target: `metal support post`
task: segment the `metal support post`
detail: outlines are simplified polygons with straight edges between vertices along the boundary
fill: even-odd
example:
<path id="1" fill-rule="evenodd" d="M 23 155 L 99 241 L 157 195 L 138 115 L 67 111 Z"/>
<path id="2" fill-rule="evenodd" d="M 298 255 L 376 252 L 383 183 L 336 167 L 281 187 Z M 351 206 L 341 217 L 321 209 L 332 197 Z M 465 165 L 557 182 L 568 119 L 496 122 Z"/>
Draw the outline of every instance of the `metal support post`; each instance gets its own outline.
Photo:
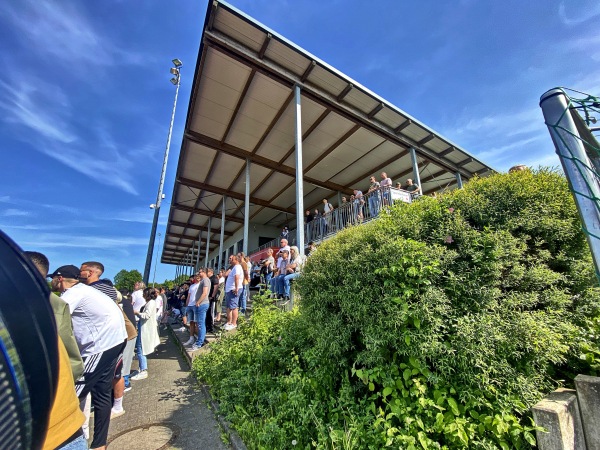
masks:
<path id="1" fill-rule="evenodd" d="M 576 205 L 578 209 L 594 262 L 597 276 L 600 279 L 600 220 L 600 212 L 594 200 L 600 198 L 600 190 L 593 171 L 593 166 L 586 153 L 584 145 L 569 109 L 569 101 L 563 90 L 557 88 L 549 91 L 542 95 L 540 102 L 543 114 L 558 155 L 572 190 Z"/>
<path id="2" fill-rule="evenodd" d="M 459 189 L 462 189 L 463 187 L 462 177 L 460 173 L 461 172 L 456 172 L 455 174 L 457 182 L 457 185 Z"/>
<path id="3" fill-rule="evenodd" d="M 212 217 L 209 217 L 208 222 L 208 226 L 206 242 L 205 259 L 204 267 L 208 267 L 208 262 L 210 243 L 211 235 Z"/>
<path id="4" fill-rule="evenodd" d="M 301 90 L 299 85 L 294 85 L 295 97 L 295 151 L 296 173 L 296 244 L 299 250 L 300 255 L 304 255 L 305 251 L 304 234 L 304 213 L 303 190 L 303 167 L 302 136 L 301 95 Z"/>
<path id="5" fill-rule="evenodd" d="M 223 250 L 224 242 L 225 220 L 225 212 L 226 198 L 227 197 L 223 196 L 222 203 L 222 215 L 221 220 L 220 239 L 218 260 L 219 262 L 219 269 L 223 268 L 225 261 L 223 261 Z"/>
<path id="6" fill-rule="evenodd" d="M 244 221 L 243 244 L 243 252 L 246 256 L 248 252 L 249 224 L 250 208 L 250 160 L 249 157 L 246 161 L 245 176 L 245 189 L 244 212 Z"/>
<path id="7" fill-rule="evenodd" d="M 423 191 L 423 187 L 421 186 L 420 175 L 418 165 L 417 157 L 415 149 L 412 147 L 409 149 L 411 157 L 412 164 L 413 170 L 413 182 L 418 185 L 421 190 L 421 194 Z"/>

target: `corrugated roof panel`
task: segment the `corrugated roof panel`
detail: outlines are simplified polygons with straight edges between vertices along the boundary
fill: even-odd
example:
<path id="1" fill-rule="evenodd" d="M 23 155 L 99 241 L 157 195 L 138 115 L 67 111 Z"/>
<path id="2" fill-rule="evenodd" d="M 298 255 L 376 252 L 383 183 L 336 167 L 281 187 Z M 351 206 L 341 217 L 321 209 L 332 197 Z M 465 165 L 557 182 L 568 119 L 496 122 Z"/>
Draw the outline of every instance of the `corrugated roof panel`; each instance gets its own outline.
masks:
<path id="1" fill-rule="evenodd" d="M 216 156 L 216 151 L 207 147 L 194 144 L 190 144 L 186 152 L 186 163 L 179 175 L 185 178 L 196 179 L 204 179 L 208 173 L 210 162 Z"/>
<path id="2" fill-rule="evenodd" d="M 336 114 L 330 113 L 322 122 L 303 142 L 303 167 L 305 168 L 312 164 L 323 152 L 327 150 L 343 136 L 347 132 L 355 125 L 353 123 Z M 295 154 L 293 154 L 283 163 L 287 165 L 295 166 Z"/>
<path id="3" fill-rule="evenodd" d="M 427 130 L 422 128 L 415 124 L 411 124 L 402 130 L 401 133 L 405 136 L 417 142 L 428 136 L 431 133 Z"/>
<path id="4" fill-rule="evenodd" d="M 374 108 L 380 104 L 380 102 L 364 93 L 360 89 L 353 88 L 344 98 L 341 102 L 346 103 L 356 108 L 366 114 L 370 113 Z"/>
<path id="5" fill-rule="evenodd" d="M 245 166 L 245 161 L 241 159 L 229 156 L 223 155 L 221 157 L 220 163 L 216 165 L 210 180 L 210 184 L 226 190 L 232 181 L 234 176 Z"/>
<path id="6" fill-rule="evenodd" d="M 302 75 L 310 62 L 305 56 L 286 45 L 283 44 L 276 39 L 271 39 L 264 57 L 278 64 L 287 70 L 297 75 Z"/>
<path id="7" fill-rule="evenodd" d="M 247 46 L 257 52 L 261 49 L 265 34 L 265 33 L 255 27 L 251 24 L 245 21 L 223 8 L 217 8 L 217 13 L 213 24 L 213 28 L 229 36 L 235 40 Z"/>
<path id="8" fill-rule="evenodd" d="M 388 107 L 384 107 L 376 116 L 377 120 L 381 122 L 386 125 L 392 129 L 395 129 L 401 123 L 406 120 L 403 116 L 394 110 Z"/>
<path id="9" fill-rule="evenodd" d="M 258 155 L 266 157 L 275 161 L 280 161 L 294 143 L 294 125 L 295 107 L 292 101 L 287 107 L 285 111 L 280 118 L 276 125 L 271 131 L 257 152 Z"/>
<path id="10" fill-rule="evenodd" d="M 329 71 L 317 65 L 316 65 L 310 74 L 307 80 L 309 82 L 329 93 L 336 95 L 343 91 L 347 84 L 347 82 Z"/>
<path id="11" fill-rule="evenodd" d="M 267 180 L 260 189 L 256 191 L 254 195 L 257 197 L 262 198 L 269 200 L 281 189 L 288 183 L 293 179 L 286 175 L 276 172 L 269 176 L 268 182 Z"/>
<path id="12" fill-rule="evenodd" d="M 250 164 L 250 191 L 252 192 L 263 180 L 270 173 L 269 169 L 259 165 L 255 164 Z M 245 169 L 240 176 L 235 182 L 232 186 L 231 190 L 241 193 L 245 193 Z"/>

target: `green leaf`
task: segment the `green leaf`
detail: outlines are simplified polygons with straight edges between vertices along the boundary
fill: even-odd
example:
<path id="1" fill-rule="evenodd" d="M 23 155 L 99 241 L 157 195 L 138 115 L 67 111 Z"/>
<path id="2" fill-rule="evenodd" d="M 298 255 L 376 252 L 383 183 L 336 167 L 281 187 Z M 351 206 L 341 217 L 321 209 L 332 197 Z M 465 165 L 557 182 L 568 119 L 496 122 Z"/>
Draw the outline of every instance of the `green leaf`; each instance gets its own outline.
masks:
<path id="1" fill-rule="evenodd" d="M 374 391 L 375 389 L 375 387 L 373 383 L 371 382 L 369 382 L 368 387 L 370 391 Z"/>
<path id="2" fill-rule="evenodd" d="M 403 377 L 405 381 L 408 381 L 410 378 L 412 374 L 411 370 L 409 369 L 405 369 L 403 373 Z"/>
<path id="3" fill-rule="evenodd" d="M 536 440 L 533 434 L 528 431 L 525 431 L 523 434 L 524 439 L 531 445 L 534 446 L 536 445 Z"/>
<path id="4" fill-rule="evenodd" d="M 419 442 L 423 448 L 424 449 L 428 449 L 428 441 L 426 436 L 424 432 L 420 431 L 417 433 L 417 437 L 419 441 Z"/>
<path id="5" fill-rule="evenodd" d="M 447 401 L 451 409 L 453 414 L 457 416 L 460 414 L 459 411 L 458 405 L 455 399 L 451 397 L 449 397 L 448 396 Z"/>
<path id="6" fill-rule="evenodd" d="M 388 396 L 392 393 L 393 389 L 390 387 L 385 387 L 382 394 L 384 398 Z"/>
<path id="7" fill-rule="evenodd" d="M 405 335 L 404 339 L 406 344 L 406 345 L 410 345 L 411 341 L 411 339 L 409 335 Z"/>
<path id="8" fill-rule="evenodd" d="M 413 319 L 414 326 L 418 329 L 420 329 L 420 327 L 421 323 L 419 319 L 415 318 L 416 319 Z"/>

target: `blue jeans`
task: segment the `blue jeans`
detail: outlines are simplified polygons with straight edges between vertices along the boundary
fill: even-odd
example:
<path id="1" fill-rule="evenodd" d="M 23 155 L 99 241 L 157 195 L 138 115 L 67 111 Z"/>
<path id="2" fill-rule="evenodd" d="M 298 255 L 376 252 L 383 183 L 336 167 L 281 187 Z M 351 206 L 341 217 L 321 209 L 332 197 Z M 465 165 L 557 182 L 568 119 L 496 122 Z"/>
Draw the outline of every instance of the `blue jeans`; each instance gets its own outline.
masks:
<path id="1" fill-rule="evenodd" d="M 199 329 L 198 336 L 197 340 L 195 344 L 197 347 L 201 347 L 203 345 L 206 334 L 206 322 L 205 324 L 206 315 L 210 305 L 209 303 L 206 303 L 195 307 L 195 313 L 197 320 L 197 324 Z"/>
<path id="2" fill-rule="evenodd" d="M 283 277 L 284 291 L 284 296 L 286 297 L 290 297 L 290 281 L 296 278 L 301 274 L 299 273 L 292 273 Z"/>
<path id="3" fill-rule="evenodd" d="M 61 447 L 58 447 L 57 450 L 88 450 L 88 447 L 87 442 L 84 436 L 83 435 L 65 445 Z"/>
<path id="4" fill-rule="evenodd" d="M 264 293 L 268 288 L 269 290 L 271 280 L 272 278 L 272 272 L 271 272 L 264 275 L 264 284 L 265 282 L 264 290 L 261 285 L 261 289 L 260 292 L 261 294 Z"/>
<path id="5" fill-rule="evenodd" d="M 141 339 L 142 332 L 141 327 L 141 321 L 138 321 L 137 326 L 138 332 L 138 336 L 137 336 L 135 349 L 139 364 L 139 371 L 147 370 L 148 365 L 147 364 L 147 359 L 145 355 L 143 355 Z"/>
<path id="6" fill-rule="evenodd" d="M 271 278 L 269 283 L 271 292 L 274 294 L 277 294 L 277 276 L 273 277 L 271 273 Z"/>
<path id="7" fill-rule="evenodd" d="M 284 281 L 285 275 L 282 274 L 275 277 L 276 287 L 276 293 L 279 295 L 283 295 L 284 293 Z"/>
<path id="8" fill-rule="evenodd" d="M 374 217 L 378 215 L 379 209 L 379 199 L 378 194 L 377 192 L 373 192 L 369 198 L 368 200 L 370 217 Z"/>
<path id="9" fill-rule="evenodd" d="M 240 311 L 241 313 L 245 313 L 247 302 L 249 284 L 245 284 L 242 288 L 239 298 Z"/>

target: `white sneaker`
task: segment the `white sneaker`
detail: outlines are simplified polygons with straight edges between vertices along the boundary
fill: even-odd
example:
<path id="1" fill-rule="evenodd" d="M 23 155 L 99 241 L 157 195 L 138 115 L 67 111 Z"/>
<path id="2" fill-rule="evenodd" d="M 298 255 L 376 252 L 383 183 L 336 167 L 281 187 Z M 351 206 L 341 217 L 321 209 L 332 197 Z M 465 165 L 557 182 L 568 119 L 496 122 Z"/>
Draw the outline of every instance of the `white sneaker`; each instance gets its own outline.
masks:
<path id="1" fill-rule="evenodd" d="M 188 341 L 187 341 L 182 345 L 187 346 L 192 345 L 196 340 L 197 339 L 192 336 L 191 336 Z"/>
<path id="2" fill-rule="evenodd" d="M 202 346 L 197 346 L 195 343 L 191 348 L 190 350 L 192 351 L 196 351 L 200 349 L 201 347 Z"/>
<path id="3" fill-rule="evenodd" d="M 182 332 L 183 332 L 187 329 L 185 328 L 187 327 L 183 326 L 178 329 L 177 330 L 177 331 Z"/>
<path id="4" fill-rule="evenodd" d="M 125 410 L 122 408 L 119 410 L 115 410 L 113 407 L 111 410 L 111 417 L 110 415 L 111 420 L 124 414 L 125 414 Z"/>
<path id="5" fill-rule="evenodd" d="M 225 330 L 230 330 L 232 326 L 233 325 L 228 323 L 224 325 L 223 328 Z"/>
<path id="6" fill-rule="evenodd" d="M 142 370 L 144 371 L 141 371 L 135 375 L 131 377 L 130 376 L 130 380 L 138 381 L 139 380 L 145 379 L 148 377 L 148 373 L 147 370 Z"/>

